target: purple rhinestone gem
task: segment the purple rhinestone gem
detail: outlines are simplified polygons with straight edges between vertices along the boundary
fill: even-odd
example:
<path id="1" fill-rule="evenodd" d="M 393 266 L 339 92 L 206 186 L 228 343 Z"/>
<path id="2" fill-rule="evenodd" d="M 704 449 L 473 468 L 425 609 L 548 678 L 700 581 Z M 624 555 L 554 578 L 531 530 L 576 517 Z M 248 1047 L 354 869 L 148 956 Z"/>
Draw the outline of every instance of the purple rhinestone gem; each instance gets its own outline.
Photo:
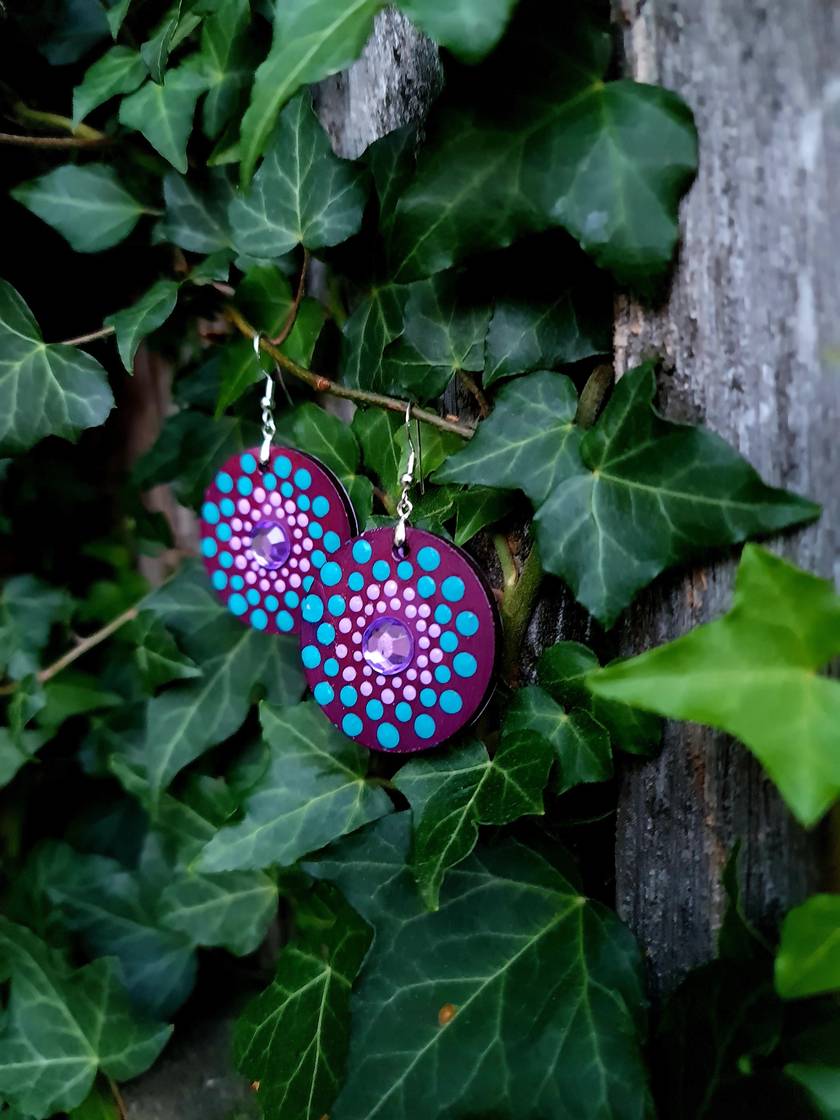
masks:
<path id="1" fill-rule="evenodd" d="M 414 640 L 411 632 L 406 624 L 398 619 L 386 616 L 375 620 L 365 629 L 362 642 L 363 659 L 375 670 L 384 675 L 393 675 L 407 668 L 413 659 L 414 651 Z"/>
<path id="2" fill-rule="evenodd" d="M 269 570 L 279 569 L 287 560 L 291 551 L 291 544 L 286 528 L 275 520 L 263 520 L 256 525 L 253 532 L 251 544 L 251 551 L 254 558 L 259 565 Z"/>

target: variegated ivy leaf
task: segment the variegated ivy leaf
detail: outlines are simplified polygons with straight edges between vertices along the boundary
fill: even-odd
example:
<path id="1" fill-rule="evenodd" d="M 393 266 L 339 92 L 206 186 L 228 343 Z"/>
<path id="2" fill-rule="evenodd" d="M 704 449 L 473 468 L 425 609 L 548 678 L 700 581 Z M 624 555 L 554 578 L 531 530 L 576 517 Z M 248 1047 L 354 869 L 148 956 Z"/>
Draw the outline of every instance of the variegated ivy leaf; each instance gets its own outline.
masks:
<path id="1" fill-rule="evenodd" d="M 204 20 L 201 34 L 200 65 L 210 84 L 202 109 L 203 130 L 209 138 L 216 138 L 241 107 L 252 82 L 255 58 L 249 35 L 250 7 L 247 0 L 228 0 Z"/>
<path id="2" fill-rule="evenodd" d="M 119 112 L 119 120 L 123 125 L 140 131 L 152 146 L 178 171 L 185 175 L 187 168 L 186 148 L 192 129 L 196 102 L 208 87 L 208 79 L 200 72 L 195 64 L 185 63 L 176 69 L 167 71 L 164 80 L 160 83 L 150 78 L 139 90 L 122 100 Z"/>
<path id="3" fill-rule="evenodd" d="M 178 679 L 190 679 L 201 675 L 201 671 L 190 658 L 179 649 L 172 635 L 153 611 L 143 610 L 129 623 L 121 629 L 120 637 L 130 643 L 133 658 L 145 687 L 152 692 L 162 685 Z"/>
<path id="4" fill-rule="evenodd" d="M 384 366 L 383 355 L 388 345 L 403 332 L 403 311 L 408 292 L 408 287 L 386 284 L 372 290 L 358 305 L 344 325 L 341 358 L 342 378 L 349 386 L 363 387 L 384 393 L 389 388 L 389 375 Z"/>
<path id="5" fill-rule="evenodd" d="M 207 872 L 265 867 L 271 865 L 290 866 L 303 856 L 391 811 L 393 805 L 385 791 L 367 778 L 370 754 L 332 726 L 315 703 L 311 701 L 291 707 L 277 708 L 262 704 L 261 717 L 269 752 L 267 768 L 247 795 L 241 821 L 220 830 L 204 849 L 196 864 L 200 871 Z"/>
<path id="6" fill-rule="evenodd" d="M 164 179 L 165 216 L 161 224 L 161 232 L 166 239 L 189 251 L 200 253 L 212 253 L 233 247 L 227 216 L 228 207 L 233 195 L 233 186 L 223 171 L 211 171 L 206 182 L 201 186 L 183 176 L 170 173 Z"/>
<path id="7" fill-rule="evenodd" d="M 147 69 L 138 51 L 125 46 L 118 45 L 112 47 L 85 72 L 84 79 L 73 91 L 73 121 L 78 123 L 96 108 L 117 94 L 132 93 L 147 77 Z"/>
<path id="8" fill-rule="evenodd" d="M 544 567 L 565 580 L 579 601 L 607 627 L 644 587 L 667 568 L 719 547 L 812 519 L 820 512 L 816 505 L 793 494 L 764 485 L 755 470 L 719 437 L 709 431 L 664 420 L 652 407 L 655 384 L 653 367 L 648 363 L 624 375 L 595 425 L 585 432 L 575 424 L 576 396 L 572 383 L 562 375 L 539 372 L 518 379 L 500 392 L 493 413 L 467 446 L 437 471 L 436 480 L 483 484 L 526 491 L 536 507 L 537 538 Z"/>
<path id="9" fill-rule="evenodd" d="M 294 432 L 297 443 L 319 459 L 335 473 L 350 497 L 360 525 L 366 524 L 372 509 L 373 486 L 369 479 L 360 473 L 360 449 L 353 429 L 333 415 L 311 403 L 304 403 L 295 413 Z"/>
<path id="10" fill-rule="evenodd" d="M 133 305 L 106 318 L 104 323 L 114 327 L 119 354 L 125 368 L 130 374 L 133 370 L 134 357 L 142 339 L 164 324 L 174 310 L 177 302 L 180 283 L 174 280 L 164 279 L 158 281 Z"/>

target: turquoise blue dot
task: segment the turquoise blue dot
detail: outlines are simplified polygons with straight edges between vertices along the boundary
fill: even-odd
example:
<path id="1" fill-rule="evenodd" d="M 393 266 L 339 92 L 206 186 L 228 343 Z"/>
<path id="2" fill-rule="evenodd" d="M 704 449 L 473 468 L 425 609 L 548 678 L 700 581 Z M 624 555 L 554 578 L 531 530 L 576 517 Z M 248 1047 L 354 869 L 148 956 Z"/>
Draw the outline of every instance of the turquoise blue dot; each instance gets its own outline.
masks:
<path id="1" fill-rule="evenodd" d="M 313 565 L 317 568 L 321 568 L 326 561 L 326 555 L 322 550 L 316 549 L 311 554 L 310 559 Z"/>
<path id="2" fill-rule="evenodd" d="M 418 737 L 422 739 L 429 739 L 435 734 L 436 726 L 434 719 L 430 715 L 423 713 L 417 717 L 414 723 L 414 729 Z"/>
<path id="3" fill-rule="evenodd" d="M 372 554 L 372 550 L 369 542 L 363 539 L 359 539 L 353 544 L 352 553 L 354 560 L 361 564 L 365 564 L 369 561 Z"/>
<path id="4" fill-rule="evenodd" d="M 228 603 L 228 608 L 234 615 L 241 616 L 247 611 L 247 602 L 241 594 L 235 593 L 230 596 Z"/>
<path id="5" fill-rule="evenodd" d="M 398 729 L 392 724 L 386 722 L 381 724 L 377 729 L 377 739 L 379 743 L 384 749 L 389 750 L 393 749 L 399 744 L 400 738 Z"/>
<path id="6" fill-rule="evenodd" d="M 273 465 L 274 471 L 280 478 L 285 479 L 289 477 L 292 469 L 292 465 L 290 460 L 286 456 L 280 455 L 276 459 Z"/>
<path id="7" fill-rule="evenodd" d="M 278 629 L 282 632 L 290 632 L 294 626 L 294 620 L 291 614 L 287 611 L 284 610 L 279 612 L 276 618 L 276 622 Z"/>
<path id="8" fill-rule="evenodd" d="M 205 502 L 202 508 L 202 515 L 205 521 L 211 524 L 216 524 L 220 518 L 219 508 L 212 502 Z"/>
<path id="9" fill-rule="evenodd" d="M 302 585 L 304 592 L 308 592 L 314 583 L 314 576 L 309 575 L 303 578 Z"/>
<path id="10" fill-rule="evenodd" d="M 321 570 L 321 579 L 324 584 L 329 587 L 334 586 L 341 580 L 341 567 L 336 563 L 331 561 L 324 564 Z"/>
<path id="11" fill-rule="evenodd" d="M 446 624 L 451 620 L 452 616 L 451 608 L 444 604 L 440 604 L 435 608 L 434 617 L 437 622 L 442 624 Z"/>
<path id="12" fill-rule="evenodd" d="M 224 568 L 230 568 L 233 564 L 233 557 L 231 553 L 227 552 L 222 552 L 219 557 L 219 563 Z"/>
<path id="13" fill-rule="evenodd" d="M 282 483 L 280 490 L 282 495 L 287 498 L 292 496 L 294 492 L 294 488 L 291 483 L 287 482 Z"/>
<path id="14" fill-rule="evenodd" d="M 341 547 L 341 540 L 338 534 L 333 531 L 328 531 L 324 536 L 323 541 L 323 545 L 329 553 L 334 553 Z"/>
<path id="15" fill-rule="evenodd" d="M 360 591 L 364 586 L 364 578 L 361 572 L 353 572 L 348 579 L 348 587 L 355 592 Z"/>
<path id="16" fill-rule="evenodd" d="M 288 607 L 295 608 L 299 605 L 300 598 L 297 592 L 293 590 L 287 591 L 284 596 L 284 602 Z"/>
<path id="17" fill-rule="evenodd" d="M 478 631 L 479 625 L 479 621 L 475 614 L 469 611 L 463 611 L 458 614 L 456 621 L 456 627 L 461 634 L 465 636 L 472 636 Z"/>
<path id="18" fill-rule="evenodd" d="M 431 546 L 427 546 L 420 549 L 417 556 L 417 562 L 422 569 L 427 572 L 431 572 L 437 569 L 440 563 L 440 555 L 437 549 Z"/>
<path id="19" fill-rule="evenodd" d="M 311 505 L 310 498 L 305 494 L 299 494 L 296 500 L 297 507 L 304 511 L 308 511 Z"/>
<path id="20" fill-rule="evenodd" d="M 295 472 L 294 479 L 299 488 L 304 490 L 308 489 L 312 481 L 311 473 L 305 468 L 300 468 Z"/>
<path id="21" fill-rule="evenodd" d="M 433 707 L 435 704 L 437 699 L 437 695 L 433 689 L 429 688 L 424 688 L 420 693 L 420 700 L 424 707 Z"/>
<path id="22" fill-rule="evenodd" d="M 335 594 L 329 598 L 327 606 L 330 613 L 335 617 L 339 617 L 344 614 L 346 607 L 345 599 L 341 595 Z"/>
<path id="23" fill-rule="evenodd" d="M 273 490 L 276 486 L 277 480 L 274 474 L 270 472 L 268 472 L 262 475 L 262 481 L 263 487 L 267 490 Z"/>
<path id="24" fill-rule="evenodd" d="M 436 667 L 434 674 L 436 680 L 440 683 L 444 684 L 449 682 L 451 678 L 451 670 L 446 666 L 440 665 Z"/>
<path id="25" fill-rule="evenodd" d="M 260 601 L 260 594 L 256 589 L 252 588 L 246 592 L 246 598 L 251 605 L 256 606 Z"/>
<path id="26" fill-rule="evenodd" d="M 270 594 L 265 597 L 264 604 L 266 608 L 272 612 L 276 611 L 279 605 L 279 601 L 276 596 Z"/>
<path id="27" fill-rule="evenodd" d="M 378 720 L 382 717 L 384 710 L 382 703 L 376 699 L 370 699 L 366 706 L 366 713 L 369 718 L 373 720 Z"/>
<path id="28" fill-rule="evenodd" d="M 412 716 L 412 708 L 406 701 L 400 701 L 395 708 L 395 714 L 397 719 L 404 723 L 409 721 Z"/>
<path id="29" fill-rule="evenodd" d="M 250 478 L 246 477 L 240 477 L 237 482 L 237 488 L 240 494 L 244 496 L 250 495 L 253 489 L 253 484 Z"/>
<path id="30" fill-rule="evenodd" d="M 461 600 L 465 592 L 465 586 L 463 580 L 456 576 L 450 576 L 442 583 L 441 590 L 444 598 L 451 602 L 457 602 Z"/>
<path id="31" fill-rule="evenodd" d="M 431 577 L 427 575 L 421 577 L 417 582 L 417 589 L 419 594 L 424 598 L 428 598 L 434 594 L 436 590 L 436 581 Z"/>
<path id="32" fill-rule="evenodd" d="M 331 644 L 335 638 L 335 630 L 333 626 L 328 623 L 321 623 L 318 627 L 316 634 L 318 641 L 322 644 Z"/>
<path id="33" fill-rule="evenodd" d="M 301 658 L 305 667 L 309 669 L 314 669 L 321 663 L 321 655 L 316 646 L 311 644 L 304 647 L 301 652 Z"/>
<path id="34" fill-rule="evenodd" d="M 453 660 L 453 667 L 456 673 L 462 677 L 470 677 L 475 674 L 477 667 L 476 659 L 471 654 L 464 652 L 459 652 Z"/>
<path id="35" fill-rule="evenodd" d="M 235 511 L 235 504 L 230 498 L 224 498 L 219 503 L 221 511 L 224 516 L 230 517 L 234 515 Z"/>
<path id="36" fill-rule="evenodd" d="M 312 521 L 308 526 L 308 534 L 315 540 L 320 540 L 323 534 L 323 528 L 319 522 Z"/>
<path id="37" fill-rule="evenodd" d="M 404 560 L 397 566 L 397 575 L 403 580 L 407 580 L 411 578 L 414 570 L 413 565 L 409 562 Z"/>
<path id="38" fill-rule="evenodd" d="M 244 578 L 240 574 L 236 574 L 230 577 L 230 585 L 235 590 L 242 590 L 245 584 Z"/>
<path id="39" fill-rule="evenodd" d="M 460 711 L 463 705 L 462 699 L 459 693 L 453 690 L 446 690 L 441 694 L 440 701 L 440 705 L 443 711 L 449 714 L 455 714 Z"/>
<path id="40" fill-rule="evenodd" d="M 320 705 L 324 706 L 332 702 L 334 698 L 334 691 L 331 685 L 325 681 L 319 681 L 316 685 L 313 691 L 314 698 Z"/>
<path id="41" fill-rule="evenodd" d="M 252 626 L 258 630 L 263 630 L 267 627 L 268 621 L 268 617 L 265 611 L 258 608 L 251 613 L 250 620 Z"/>
<path id="42" fill-rule="evenodd" d="M 256 469 L 257 464 L 254 456 L 249 453 L 241 455 L 240 461 L 240 465 L 243 471 L 247 474 L 253 473 Z"/>
<path id="43" fill-rule="evenodd" d="M 205 557 L 212 558 L 217 552 L 217 542 L 211 538 L 203 538 L 201 544 L 201 551 Z"/>
<path id="44" fill-rule="evenodd" d="M 228 578 L 224 572 L 216 570 L 212 576 L 212 583 L 215 589 L 221 591 L 227 586 Z"/>
<path id="45" fill-rule="evenodd" d="M 361 732 L 363 725 L 362 720 L 355 713 L 349 713 L 342 719 L 342 729 L 347 736 L 351 737 L 355 737 Z"/>
<path id="46" fill-rule="evenodd" d="M 317 594 L 307 595 L 303 602 L 302 609 L 303 618 L 307 621 L 314 624 L 320 622 L 323 616 L 324 610 L 323 602 Z"/>
<path id="47" fill-rule="evenodd" d="M 226 523 L 220 523 L 216 529 L 216 535 L 218 539 L 225 542 L 228 541 L 232 538 L 232 530 L 230 525 Z"/>
<path id="48" fill-rule="evenodd" d="M 357 690 L 352 686 L 346 685 L 341 689 L 340 696 L 341 702 L 347 707 L 352 707 L 356 704 L 358 697 Z"/>
<path id="49" fill-rule="evenodd" d="M 385 561 L 381 559 L 373 563 L 372 572 L 374 577 L 381 581 L 387 580 L 390 575 L 390 565 Z"/>
<path id="50" fill-rule="evenodd" d="M 447 631 L 442 634 L 440 638 L 440 647 L 446 652 L 452 653 L 458 648 L 459 642 L 457 637 L 453 631 Z"/>
<path id="51" fill-rule="evenodd" d="M 316 516 L 323 517 L 329 512 L 330 504 L 328 499 L 324 495 L 319 495 L 312 501 L 312 511 Z"/>
<path id="52" fill-rule="evenodd" d="M 324 672 L 327 676 L 336 676 L 339 671 L 339 663 L 335 658 L 331 658 L 325 661 L 323 668 Z"/>
<path id="53" fill-rule="evenodd" d="M 233 488 L 233 481 L 231 476 L 226 472 L 220 472 L 216 477 L 216 485 L 218 489 L 224 493 L 230 493 Z"/>

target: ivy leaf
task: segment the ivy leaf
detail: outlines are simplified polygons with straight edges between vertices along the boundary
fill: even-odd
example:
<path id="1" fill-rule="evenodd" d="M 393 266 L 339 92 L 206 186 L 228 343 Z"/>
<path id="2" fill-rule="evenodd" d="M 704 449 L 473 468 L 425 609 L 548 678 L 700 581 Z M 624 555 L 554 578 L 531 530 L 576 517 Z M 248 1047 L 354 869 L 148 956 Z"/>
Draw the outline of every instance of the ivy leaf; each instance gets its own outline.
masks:
<path id="1" fill-rule="evenodd" d="M 76 1107 L 87 1097 L 99 1070 L 115 1080 L 125 1080 L 140 1074 L 152 1065 L 169 1038 L 172 1028 L 135 1017 L 117 980 L 115 961 L 103 959 L 73 971 L 63 958 L 25 928 L 0 917 L 0 975 L 12 981 L 0 1039 L 0 1092 L 26 1115 L 42 1118 Z"/>
<path id="2" fill-rule="evenodd" d="M 327 136 L 316 117 L 308 94 L 300 94 L 281 114 L 275 137 L 247 193 L 235 199 L 230 206 L 229 216 L 235 242 L 240 252 L 262 258 L 280 256 L 301 244 L 312 250 L 338 244 L 359 230 L 366 197 L 366 169 L 334 155 Z"/>
<path id="3" fill-rule="evenodd" d="M 73 91 L 73 123 L 77 124 L 96 108 L 118 94 L 132 93 L 145 79 L 147 72 L 145 65 L 138 51 L 124 46 L 113 46 L 85 72 L 83 80 Z"/>
<path id="4" fill-rule="evenodd" d="M 413 813 L 414 839 L 411 866 L 426 906 L 432 910 L 438 909 L 440 888 L 447 870 L 463 860 L 476 846 L 480 824 L 504 825 L 528 814 L 543 815 L 542 793 L 554 758 L 549 742 L 535 735 L 525 734 L 506 737 L 491 760 L 484 744 L 473 741 L 410 762 L 397 773 L 394 783 L 409 801 Z"/>
<path id="5" fill-rule="evenodd" d="M 372 29 L 374 16 L 382 5 L 382 0 L 321 0 L 315 6 L 307 0 L 289 0 L 275 7 L 273 41 L 269 55 L 256 71 L 250 105 L 242 120 L 241 143 L 241 182 L 244 187 L 250 182 L 255 166 L 271 135 L 278 112 L 300 87 L 314 83 L 349 66 L 360 53 Z"/>
<path id="6" fill-rule="evenodd" d="M 840 989 L 840 895 L 816 894 L 788 913 L 782 926 L 781 939 L 775 962 L 775 984 L 778 994 L 785 999 L 802 998 Z"/>
<path id="7" fill-rule="evenodd" d="M 106 708 L 118 707 L 124 703 L 123 696 L 100 687 L 97 678 L 85 673 L 65 669 L 58 678 L 46 682 L 44 686 L 44 703 L 37 715 L 38 725 L 53 734 L 68 718 Z"/>
<path id="8" fill-rule="evenodd" d="M 40 669 L 40 653 L 48 643 L 52 628 L 57 622 L 69 620 L 72 608 L 72 601 L 67 593 L 51 586 L 34 576 L 22 575 L 8 578 L 0 590 L 0 671 L 17 681 Z"/>
<path id="9" fill-rule="evenodd" d="M 173 41 L 180 22 L 182 4 L 181 0 L 177 0 L 167 11 L 151 37 L 141 45 L 140 52 L 145 66 L 152 80 L 158 84 L 164 82 L 164 74 L 168 60 L 170 51 L 173 47 Z"/>
<path id="10" fill-rule="evenodd" d="M 208 78 L 209 88 L 203 107 L 203 129 L 208 138 L 216 138 L 240 108 L 251 83 L 254 69 L 254 56 L 248 33 L 250 10 L 247 0 L 232 0 L 224 4 L 204 21 L 201 36 L 200 61 L 202 72 Z"/>
<path id="11" fill-rule="evenodd" d="M 667 568 L 717 547 L 742 541 L 751 534 L 773 531 L 817 517 L 819 507 L 797 496 L 765 486 L 751 466 L 714 433 L 665 420 L 651 407 L 656 384 L 651 363 L 625 374 L 593 428 L 582 433 L 573 423 L 573 386 L 560 376 L 536 372 L 503 388 L 493 414 L 464 451 L 446 464 L 437 479 L 524 489 L 538 507 L 535 520 L 542 561 L 547 570 L 563 577 L 579 601 L 607 627 L 644 587 Z M 553 424 L 536 430 L 526 428 L 526 418 L 534 421 L 536 401 L 547 407 L 554 401 Z"/>
<path id="12" fill-rule="evenodd" d="M 407 188 L 415 169 L 418 140 L 416 124 L 408 124 L 392 131 L 369 145 L 360 158 L 369 167 L 375 190 L 379 200 L 379 232 L 386 244 L 391 232 L 396 208 L 403 191 Z"/>
<path id="13" fill-rule="evenodd" d="M 661 719 L 650 713 L 637 710 L 625 704 L 593 695 L 586 683 L 587 677 L 601 666 L 594 653 L 585 646 L 574 642 L 559 642 L 543 652 L 538 663 L 538 680 L 545 690 L 567 710 L 580 709 L 590 714 L 594 720 L 608 731 L 613 746 L 628 753 L 648 756 L 654 753 L 661 741 L 662 731 Z"/>
<path id="14" fill-rule="evenodd" d="M 267 867 L 271 865 L 290 866 L 302 856 L 391 811 L 392 806 L 386 792 L 367 781 L 369 754 L 331 726 L 314 701 L 283 709 L 261 705 L 262 728 L 269 747 L 268 764 L 262 776 L 247 795 L 242 820 L 219 831 L 204 850 L 197 863 L 198 869 L 206 872 Z"/>
<path id="15" fill-rule="evenodd" d="M 402 423 L 399 417 L 393 413 L 377 408 L 358 408 L 354 414 L 351 425 L 361 448 L 365 466 L 373 472 L 380 482 L 382 489 L 391 495 L 397 491 L 400 471 L 401 449 L 396 439 Z"/>
<path id="16" fill-rule="evenodd" d="M 121 977 L 134 1003 L 148 1014 L 164 1017 L 175 1011 L 188 996 L 195 982 L 196 962 L 193 944 L 181 934 L 162 927 L 157 914 L 157 891 L 154 884 L 144 880 L 143 872 L 129 869 L 110 857 L 78 852 L 65 843 L 49 842 L 40 849 L 36 858 L 38 881 L 52 905 L 58 909 L 65 926 L 81 935 L 91 955 L 116 957 L 120 964 Z"/>
<path id="17" fill-rule="evenodd" d="M 794 1062 L 785 1067 L 785 1074 L 805 1088 L 811 1100 L 818 1109 L 818 1115 L 825 1120 L 837 1120 L 840 1115 L 840 1071 L 834 1066 Z"/>
<path id="18" fill-rule="evenodd" d="M 97 361 L 74 347 L 62 344 L 46 344 L 31 312 L 16 290 L 5 281 L 0 280 L 0 452 L 13 452 L 25 450 L 50 434 L 73 441 L 81 430 L 104 423 L 114 403 L 105 371 Z"/>
<path id="19" fill-rule="evenodd" d="M 759 759 L 797 819 L 805 826 L 815 824 L 840 792 L 840 760 L 837 753 L 835 729 L 840 719 L 840 683 L 816 673 L 840 652 L 840 601 L 831 584 L 799 569 L 753 544 L 745 546 L 736 579 L 732 609 L 719 620 L 696 628 L 686 636 L 634 658 L 608 666 L 586 679 L 596 696 L 637 706 L 670 718 L 689 720 L 723 729 L 741 740 Z"/>
<path id="20" fill-rule="evenodd" d="M 194 112 L 198 98 L 207 88 L 207 79 L 197 71 L 196 67 L 186 63 L 176 69 L 168 71 L 162 84 L 150 79 L 138 91 L 122 100 L 118 118 L 123 125 L 140 131 L 152 146 L 182 174 L 187 172 L 187 143 L 192 129 Z"/>
<path id="21" fill-rule="evenodd" d="M 309 453 L 317 457 L 334 472 L 348 493 L 356 510 L 360 524 L 365 524 L 370 512 L 372 501 L 372 483 L 359 473 L 360 448 L 352 427 L 312 403 L 305 403 L 297 409 L 294 422 L 294 434 L 296 442 Z"/>
<path id="22" fill-rule="evenodd" d="M 121 1120 L 117 1104 L 112 1092 L 100 1083 L 96 1083 L 86 1099 L 68 1114 L 68 1120 Z"/>
<path id="23" fill-rule="evenodd" d="M 557 760 L 554 787 L 560 794 L 579 784 L 605 781 L 612 776 L 613 770 L 610 737 L 606 729 L 584 710 L 578 709 L 568 712 L 545 691 L 537 686 L 528 686 L 518 691 L 506 712 L 503 727 L 503 738 L 535 736 L 550 743 Z"/>
<path id="24" fill-rule="evenodd" d="M 412 397 L 425 401 L 440 396 L 457 370 L 480 371 L 484 368 L 484 343 L 491 311 L 485 303 L 465 293 L 463 283 L 450 272 L 413 285 L 409 288 L 404 310 L 404 328 L 402 336 L 385 351 L 381 372 L 385 383 L 394 390 L 403 390 Z M 361 388 L 372 387 L 361 380 Z"/>
<path id="25" fill-rule="evenodd" d="M 476 62 L 493 49 L 503 34 L 517 0 L 456 0 L 452 3 L 442 4 L 435 0 L 400 0 L 399 7 L 437 43 L 448 48 L 457 56 L 467 62 Z"/>
<path id="26" fill-rule="evenodd" d="M 151 693 L 162 685 L 174 680 L 194 678 L 201 675 L 201 671 L 190 658 L 178 648 L 173 637 L 153 611 L 142 610 L 137 617 L 123 628 L 123 636 L 131 645 L 133 657 L 144 686 Z"/>
<path id="27" fill-rule="evenodd" d="M 639 952 L 630 934 L 607 909 L 586 900 L 546 859 L 510 840 L 479 851 L 448 873 L 438 911 L 425 914 L 406 863 L 409 846 L 409 814 L 398 814 L 344 840 L 306 868 L 312 875 L 334 881 L 352 906 L 375 928 L 375 938 L 352 1000 L 353 1030 L 346 1082 L 330 1114 L 335 1120 L 361 1120 L 386 1115 L 391 1120 L 447 1115 L 456 1106 L 462 1116 L 521 1115 L 524 1101 L 533 1116 L 608 1116 L 621 1120 L 639 1120 L 653 1114 L 640 1051 L 644 1003 Z"/>
<path id="28" fill-rule="evenodd" d="M 357 388 L 365 386 L 375 391 L 384 392 L 388 389 L 388 376 L 384 369 L 383 356 L 386 346 L 401 334 L 403 329 L 403 310 L 407 297 L 407 287 L 386 284 L 373 290 L 356 308 L 344 325 L 341 362 L 344 383 Z"/>
<path id="29" fill-rule="evenodd" d="M 141 215 L 150 212 L 126 190 L 111 167 L 100 164 L 77 165 L 66 164 L 37 179 L 17 186 L 9 193 L 19 202 L 60 233 L 76 252 L 98 252 L 119 243 L 133 230 Z"/>
<path id="30" fill-rule="evenodd" d="M 118 350 L 125 369 L 132 374 L 135 355 L 141 340 L 164 324 L 173 312 L 177 302 L 180 285 L 178 281 L 165 279 L 161 279 L 143 294 L 137 302 L 130 307 L 108 316 L 104 324 L 113 326 L 115 330 Z"/>
<path id="31" fill-rule="evenodd" d="M 562 225 L 598 263 L 624 283 L 650 287 L 669 265 L 678 237 L 677 206 L 697 167 L 696 136 L 690 111 L 676 95 L 660 88 L 627 81 L 603 81 L 611 56 L 608 22 L 584 3 L 567 4 L 547 10 L 539 3 L 525 6 L 500 47 L 484 64 L 453 80 L 427 123 L 427 141 L 419 156 L 417 170 L 398 205 L 391 248 L 395 280 L 406 281 L 444 270 L 477 252 L 507 245 L 524 234 Z"/>
<path id="32" fill-rule="evenodd" d="M 131 0 L 106 0 L 106 7 L 105 16 L 113 39 L 116 39 L 130 7 Z"/>
<path id="33" fill-rule="evenodd" d="M 453 503 L 456 513 L 455 543 L 462 547 L 472 539 L 476 534 L 489 525 L 494 524 L 511 512 L 515 504 L 513 496 L 505 492 L 488 487 L 478 486 L 454 493 Z"/>
<path id="34" fill-rule="evenodd" d="M 165 216 L 161 225 L 162 232 L 165 238 L 184 249 L 199 253 L 212 253 L 232 247 L 227 215 L 228 206 L 233 196 L 233 187 L 223 171 L 211 171 L 204 187 L 200 188 L 191 180 L 170 172 L 164 179 Z"/>
<path id="35" fill-rule="evenodd" d="M 371 941 L 370 930 L 334 889 L 322 885 L 296 909 L 297 938 L 282 950 L 273 982 L 248 1005 L 235 1026 L 234 1055 L 237 1067 L 247 1078 L 260 1083 L 260 1102 L 267 1118 L 298 1117 L 302 1120 L 318 1120 L 328 1112 L 341 1084 L 349 1042 L 349 994 Z"/>
<path id="36" fill-rule="evenodd" d="M 38 750 L 47 740 L 48 736 L 43 732 L 37 731 L 22 731 L 16 739 L 8 728 L 0 727 L 0 790 L 8 785 L 23 766 L 34 758 Z"/>

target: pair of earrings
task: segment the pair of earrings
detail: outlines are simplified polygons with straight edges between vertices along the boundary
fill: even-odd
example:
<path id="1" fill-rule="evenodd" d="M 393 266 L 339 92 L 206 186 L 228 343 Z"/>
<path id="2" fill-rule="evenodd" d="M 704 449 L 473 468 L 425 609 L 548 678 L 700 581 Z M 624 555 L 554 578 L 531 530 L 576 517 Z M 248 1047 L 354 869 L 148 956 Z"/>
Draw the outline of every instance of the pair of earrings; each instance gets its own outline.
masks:
<path id="1" fill-rule="evenodd" d="M 230 458 L 216 474 L 204 497 L 201 549 L 209 578 L 220 599 L 242 622 L 264 632 L 299 635 L 302 662 L 312 694 L 329 719 L 349 737 L 372 749 L 403 753 L 427 749 L 444 742 L 479 714 L 491 693 L 500 625 L 495 603 L 478 569 L 463 551 L 441 536 L 409 526 L 417 454 L 411 434 L 410 404 L 405 411 L 409 453 L 395 526 L 360 532 L 350 499 L 336 476 L 317 459 L 297 449 L 273 446 L 273 379 L 269 373 L 262 401 L 263 445 Z"/>

